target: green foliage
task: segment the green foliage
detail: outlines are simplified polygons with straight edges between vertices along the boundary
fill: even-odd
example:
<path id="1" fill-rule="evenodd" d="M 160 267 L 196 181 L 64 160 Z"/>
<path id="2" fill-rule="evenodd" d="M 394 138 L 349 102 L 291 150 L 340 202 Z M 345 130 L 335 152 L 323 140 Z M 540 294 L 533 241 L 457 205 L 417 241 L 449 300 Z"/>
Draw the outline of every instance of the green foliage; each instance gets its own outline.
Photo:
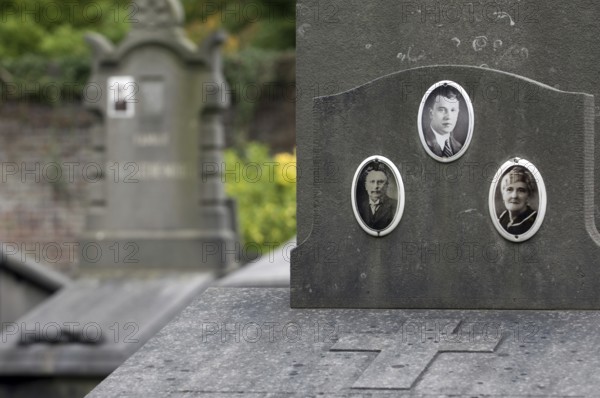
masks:
<path id="1" fill-rule="evenodd" d="M 99 32 L 115 42 L 121 40 L 129 28 L 127 16 L 130 12 L 129 0 L 82 0 L 63 2 L 52 0 L 2 0 L 0 4 L 0 78 L 4 84 L 0 87 L 3 99 L 19 100 L 24 98 L 35 99 L 41 102 L 56 104 L 61 101 L 77 101 L 88 78 L 91 64 L 91 52 L 84 40 L 84 35 L 89 31 Z"/>
<path id="2" fill-rule="evenodd" d="M 232 35 L 235 41 L 239 43 L 239 48 L 254 47 L 269 50 L 286 50 L 295 48 L 295 0 L 182 0 L 186 16 L 187 27 L 191 26 L 197 22 L 207 25 L 212 29 L 217 28 L 222 28 Z"/>
<path id="3" fill-rule="evenodd" d="M 3 60 L 16 58 L 26 55 L 37 55 L 55 58 L 66 56 L 89 56 L 89 50 L 82 39 L 86 31 L 95 31 L 105 35 L 114 40 L 119 40 L 123 38 L 128 29 L 127 9 L 130 8 L 128 0 L 83 0 L 63 2 L 58 2 L 54 0 L 3 0 L 0 4 L 0 56 Z"/>
<path id="4" fill-rule="evenodd" d="M 54 58 L 58 57 L 79 56 L 89 56 L 89 50 L 84 41 L 84 31 L 76 30 L 72 25 L 64 24 L 56 28 L 52 35 L 46 35 L 39 44 L 39 52 L 44 55 Z"/>
<path id="5" fill-rule="evenodd" d="M 116 44 L 121 41 L 129 31 L 129 22 L 136 17 L 136 8 L 131 5 L 131 0 L 70 0 L 62 3 L 52 0 L 0 0 L 0 82 L 18 85 L 23 89 L 9 97 L 17 100 L 24 97 L 35 98 L 43 102 L 53 101 L 43 90 L 49 85 L 69 91 L 68 95 L 59 95 L 61 99 L 78 100 L 89 75 L 91 63 L 91 52 L 84 40 L 85 33 L 91 31 L 100 33 Z M 245 90 L 252 86 L 258 87 L 271 79 L 278 54 L 284 49 L 292 49 L 295 45 L 295 2 L 290 0 L 181 0 L 186 14 L 186 31 L 193 41 L 199 42 L 220 27 L 229 32 L 230 38 L 225 46 L 225 74 L 234 91 Z M 246 136 L 244 129 L 253 115 L 256 99 L 238 92 L 236 127 L 243 143 Z M 5 93 L 8 88 L 0 87 Z"/>
<path id="6" fill-rule="evenodd" d="M 80 100 L 82 90 L 88 79 L 90 70 L 89 59 L 83 57 L 67 56 L 51 60 L 41 55 L 28 54 L 18 58 L 4 60 L 2 67 L 11 77 L 10 81 L 0 87 L 0 98 L 10 100 L 33 99 L 40 102 L 54 105 L 58 105 L 62 102 L 70 102 Z"/>
<path id="7" fill-rule="evenodd" d="M 224 58 L 224 73 L 231 90 L 234 94 L 232 97 L 236 111 L 235 120 L 236 139 L 239 146 L 243 145 L 247 139 L 247 128 L 253 116 L 257 104 L 260 98 L 258 95 L 264 91 L 264 84 L 274 81 L 275 75 L 275 68 L 277 60 L 281 57 L 281 53 L 267 50 L 252 48 L 248 48 L 233 54 L 227 54 Z"/>
<path id="8" fill-rule="evenodd" d="M 3 20 L 0 24 L 0 59 L 12 59 L 19 56 L 37 51 L 39 44 L 45 33 L 44 29 L 37 24 L 23 24 L 18 17 L 10 15 L 2 15 Z"/>
<path id="9" fill-rule="evenodd" d="M 227 194 L 237 200 L 242 238 L 246 244 L 250 243 L 260 246 L 263 254 L 275 245 L 282 244 L 294 235 L 296 230 L 296 159 L 295 154 L 283 153 L 277 154 L 273 157 L 269 155 L 268 148 L 264 145 L 256 143 L 250 143 L 245 148 L 245 153 L 239 154 L 233 150 L 227 150 L 225 154 L 225 161 L 228 173 L 225 173 Z"/>

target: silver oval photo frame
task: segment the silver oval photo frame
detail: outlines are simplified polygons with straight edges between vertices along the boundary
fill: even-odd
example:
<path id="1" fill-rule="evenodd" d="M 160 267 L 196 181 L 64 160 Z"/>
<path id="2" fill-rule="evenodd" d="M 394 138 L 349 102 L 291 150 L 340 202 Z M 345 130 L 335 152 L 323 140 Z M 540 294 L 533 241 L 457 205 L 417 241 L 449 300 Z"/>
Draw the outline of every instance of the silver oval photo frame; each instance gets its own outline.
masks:
<path id="1" fill-rule="evenodd" d="M 417 124 L 422 145 L 429 156 L 440 162 L 447 163 L 457 160 L 465 154 L 471 142 L 474 126 L 474 113 L 471 99 L 465 90 L 458 83 L 448 80 L 444 80 L 436 83 L 429 88 L 424 95 L 419 108 Z M 453 124 L 451 115 L 447 120 L 434 120 L 432 105 L 438 96 L 442 97 L 439 101 L 447 101 L 450 107 L 453 100 L 458 100 L 458 113 Z M 449 130 L 451 131 L 434 133 L 434 127 L 439 121 L 438 130 Z M 439 143 L 448 141 L 448 149 L 444 148 L 444 144 Z M 448 139 L 444 138 L 445 133 L 449 135 Z"/>
<path id="2" fill-rule="evenodd" d="M 400 173 L 396 166 L 386 157 L 375 155 L 363 160 L 356 170 L 353 180 L 351 192 L 351 198 L 354 215 L 361 228 L 370 235 L 377 237 L 381 237 L 386 235 L 396 228 L 403 214 L 405 202 L 405 194 L 403 181 Z M 382 178 L 375 180 L 382 175 L 374 174 L 370 176 L 374 178 L 370 183 L 371 193 L 367 187 L 367 177 L 373 172 L 385 173 L 386 181 L 381 183 Z M 377 184 L 382 185 L 379 189 L 375 189 Z M 377 202 L 371 206 L 373 199 Z"/>
<path id="3" fill-rule="evenodd" d="M 524 242 L 536 234 L 543 222 L 546 213 L 547 199 L 545 184 L 539 171 L 530 161 L 516 157 L 504 163 L 496 173 L 490 187 L 489 194 L 489 208 L 490 216 L 495 227 L 501 236 L 510 241 L 517 242 Z M 522 183 L 522 188 L 527 190 L 526 197 L 523 198 L 524 193 L 520 194 L 516 193 L 514 186 L 510 187 L 502 184 L 514 185 L 514 183 Z M 513 213 L 519 212 L 518 216 L 511 217 L 511 209 Z"/>

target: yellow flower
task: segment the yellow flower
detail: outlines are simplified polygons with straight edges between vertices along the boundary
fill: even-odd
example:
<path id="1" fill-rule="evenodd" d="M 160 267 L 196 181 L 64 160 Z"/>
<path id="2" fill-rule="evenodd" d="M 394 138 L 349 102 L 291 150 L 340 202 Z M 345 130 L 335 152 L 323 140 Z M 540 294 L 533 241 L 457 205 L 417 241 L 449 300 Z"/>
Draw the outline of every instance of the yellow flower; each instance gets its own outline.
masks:
<path id="1" fill-rule="evenodd" d="M 288 153 L 279 153 L 275 155 L 276 169 L 276 174 L 275 178 L 277 183 L 281 185 L 296 184 L 297 176 L 297 171 L 296 156 L 294 151 L 294 154 Z"/>

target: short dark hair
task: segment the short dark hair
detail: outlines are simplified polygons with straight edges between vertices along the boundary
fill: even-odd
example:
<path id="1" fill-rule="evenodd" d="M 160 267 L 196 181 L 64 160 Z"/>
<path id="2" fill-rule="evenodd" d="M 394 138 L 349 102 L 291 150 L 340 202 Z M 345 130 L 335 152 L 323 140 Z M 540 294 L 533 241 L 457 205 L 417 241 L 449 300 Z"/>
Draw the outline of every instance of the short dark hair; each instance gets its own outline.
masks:
<path id="1" fill-rule="evenodd" d="M 438 96 L 441 96 L 448 99 L 455 100 L 460 103 L 462 100 L 462 96 L 459 90 L 455 87 L 447 83 L 443 83 L 445 84 L 440 85 L 433 90 L 431 92 L 426 100 L 426 108 L 433 109 L 436 100 Z"/>
<path id="2" fill-rule="evenodd" d="M 383 172 L 386 176 L 388 183 L 391 177 L 391 172 L 388 166 L 384 163 L 376 159 L 375 159 L 367 165 L 362 174 L 362 180 L 365 181 L 369 173 L 373 171 L 379 171 Z"/>

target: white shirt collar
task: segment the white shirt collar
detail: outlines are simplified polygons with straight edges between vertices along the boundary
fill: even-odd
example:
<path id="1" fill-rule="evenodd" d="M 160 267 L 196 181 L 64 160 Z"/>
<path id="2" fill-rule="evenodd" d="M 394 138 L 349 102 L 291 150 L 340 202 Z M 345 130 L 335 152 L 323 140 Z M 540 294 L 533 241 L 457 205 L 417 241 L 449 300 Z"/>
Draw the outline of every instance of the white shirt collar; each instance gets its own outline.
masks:
<path id="1" fill-rule="evenodd" d="M 443 150 L 445 146 L 446 141 L 450 138 L 450 134 L 448 133 L 444 135 L 440 134 L 432 127 L 431 128 L 432 132 L 433 132 L 437 142 L 443 152 Z"/>

